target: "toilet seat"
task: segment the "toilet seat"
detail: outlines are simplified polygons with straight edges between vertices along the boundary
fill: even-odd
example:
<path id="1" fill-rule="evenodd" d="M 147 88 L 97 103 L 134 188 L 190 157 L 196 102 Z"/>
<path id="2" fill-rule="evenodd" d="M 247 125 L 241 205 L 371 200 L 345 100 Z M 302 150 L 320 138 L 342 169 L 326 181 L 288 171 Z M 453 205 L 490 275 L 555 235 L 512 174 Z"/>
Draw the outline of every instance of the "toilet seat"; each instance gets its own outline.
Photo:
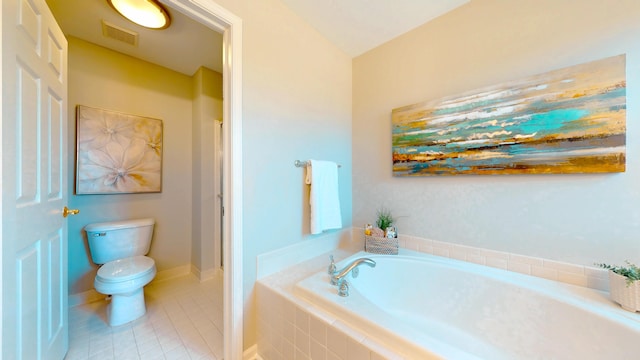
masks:
<path id="1" fill-rule="evenodd" d="M 110 295 L 127 294 L 139 290 L 153 280 L 156 274 L 156 267 L 153 259 L 145 256 L 137 256 L 121 259 L 109 262 L 103 265 L 98 271 L 97 275 L 94 280 L 94 288 L 100 293 Z"/>
<path id="2" fill-rule="evenodd" d="M 100 267 L 97 273 L 97 278 L 104 283 L 114 283 L 127 281 L 138 277 L 142 277 L 155 270 L 155 263 L 153 259 L 145 256 L 135 256 L 127 258 L 115 260 L 107 263 Z"/>

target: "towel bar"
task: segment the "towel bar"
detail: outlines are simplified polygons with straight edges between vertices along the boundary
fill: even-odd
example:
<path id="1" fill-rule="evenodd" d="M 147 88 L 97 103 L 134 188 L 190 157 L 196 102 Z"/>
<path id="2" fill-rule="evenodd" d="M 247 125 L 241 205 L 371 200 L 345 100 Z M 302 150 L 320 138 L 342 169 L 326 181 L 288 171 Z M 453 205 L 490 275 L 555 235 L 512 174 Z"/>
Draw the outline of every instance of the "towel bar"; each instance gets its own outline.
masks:
<path id="1" fill-rule="evenodd" d="M 295 160 L 294 165 L 297 167 L 305 167 L 309 165 L 310 163 L 310 161 L 305 161 Z M 338 164 L 338 168 L 342 167 L 340 166 L 342 165 Z"/>

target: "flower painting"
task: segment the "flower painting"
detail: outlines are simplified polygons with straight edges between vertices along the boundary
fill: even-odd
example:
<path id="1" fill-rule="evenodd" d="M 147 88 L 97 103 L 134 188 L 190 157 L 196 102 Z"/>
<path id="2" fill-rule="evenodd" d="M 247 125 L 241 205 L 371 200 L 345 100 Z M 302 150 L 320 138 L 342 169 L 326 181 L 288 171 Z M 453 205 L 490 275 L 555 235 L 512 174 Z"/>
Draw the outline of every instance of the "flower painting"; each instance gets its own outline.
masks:
<path id="1" fill-rule="evenodd" d="M 626 153 L 626 98 L 625 55 L 612 57 L 546 73 L 460 95 L 398 108 L 392 111 L 393 137 L 393 174 L 397 176 L 452 175 L 465 174 L 528 174 L 624 172 Z"/>
<path id="2" fill-rule="evenodd" d="M 162 146 L 162 120 L 115 112 L 83 106 L 77 106 L 77 161 L 76 194 L 148 193 L 147 192 L 161 192 Z"/>

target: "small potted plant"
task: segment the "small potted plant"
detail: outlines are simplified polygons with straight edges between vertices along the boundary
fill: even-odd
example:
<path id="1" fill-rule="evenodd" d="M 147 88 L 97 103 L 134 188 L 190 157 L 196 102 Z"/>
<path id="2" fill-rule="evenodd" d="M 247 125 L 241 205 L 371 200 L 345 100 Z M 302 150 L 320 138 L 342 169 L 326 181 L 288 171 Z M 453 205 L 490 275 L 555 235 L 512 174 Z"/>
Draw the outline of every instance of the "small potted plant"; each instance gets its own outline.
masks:
<path id="1" fill-rule="evenodd" d="M 382 209 L 378 210 L 377 214 L 376 227 L 384 231 L 384 236 L 387 237 L 387 230 L 393 226 L 395 220 L 390 211 L 390 210 L 386 209 Z"/>
<path id="2" fill-rule="evenodd" d="M 598 266 L 609 270 L 610 294 L 611 299 L 617 303 L 620 304 L 623 309 L 634 312 L 640 311 L 640 280 L 640 268 L 634 264 L 626 260 L 626 266 L 613 266 L 606 264 L 596 264 Z"/>
<path id="3" fill-rule="evenodd" d="M 398 254 L 399 245 L 395 228 L 393 226 L 395 220 L 390 211 L 390 210 L 384 208 L 377 211 L 377 218 L 375 223 L 376 227 L 371 229 L 368 225 L 365 229 L 365 251 L 373 253 L 394 255 Z"/>

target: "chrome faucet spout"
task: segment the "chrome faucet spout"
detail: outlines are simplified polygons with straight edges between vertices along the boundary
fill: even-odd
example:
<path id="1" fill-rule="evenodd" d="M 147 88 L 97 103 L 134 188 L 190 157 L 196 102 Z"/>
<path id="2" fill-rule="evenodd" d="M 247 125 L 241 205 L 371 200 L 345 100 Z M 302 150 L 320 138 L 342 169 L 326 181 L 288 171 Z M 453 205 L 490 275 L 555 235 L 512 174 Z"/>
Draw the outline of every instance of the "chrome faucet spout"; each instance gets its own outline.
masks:
<path id="1" fill-rule="evenodd" d="M 354 277 L 357 276 L 357 267 L 363 264 L 365 264 L 372 268 L 376 266 L 376 262 L 374 260 L 367 258 L 358 258 L 350 263 L 344 268 L 342 270 L 338 271 L 332 275 L 331 280 L 331 284 L 337 285 L 341 280 L 343 278 L 352 271 L 354 272 Z"/>

